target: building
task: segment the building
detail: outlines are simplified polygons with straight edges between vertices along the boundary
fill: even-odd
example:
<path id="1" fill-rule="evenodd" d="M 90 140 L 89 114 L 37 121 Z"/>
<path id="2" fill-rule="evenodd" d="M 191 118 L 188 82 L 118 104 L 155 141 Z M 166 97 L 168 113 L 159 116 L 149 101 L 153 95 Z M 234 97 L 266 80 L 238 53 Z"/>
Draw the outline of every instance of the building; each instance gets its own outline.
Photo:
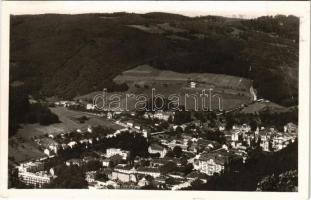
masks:
<path id="1" fill-rule="evenodd" d="M 225 169 L 225 165 L 229 163 L 229 156 L 227 153 L 215 151 L 214 152 L 208 153 L 202 153 L 200 157 L 194 162 L 194 169 L 196 169 L 200 171 L 202 173 L 204 173 L 210 176 L 211 176 L 215 173 L 220 173 Z"/>
<path id="2" fill-rule="evenodd" d="M 66 161 L 66 165 L 69 166 L 73 165 L 82 166 L 83 162 L 82 159 L 70 159 Z"/>
<path id="3" fill-rule="evenodd" d="M 130 120 L 131 121 L 126 122 L 126 126 L 130 128 L 133 128 L 134 124 L 134 121 Z"/>
<path id="4" fill-rule="evenodd" d="M 150 145 L 148 149 L 148 152 L 152 154 L 160 153 L 158 154 L 160 154 L 160 158 L 166 157 L 165 156 L 167 152 L 167 149 L 164 147 L 158 144 L 153 143 L 153 144 Z"/>
<path id="5" fill-rule="evenodd" d="M 160 176 L 161 174 L 159 169 L 158 168 L 144 167 L 140 167 L 136 170 L 137 174 L 148 175 L 149 175 L 155 178 Z"/>
<path id="6" fill-rule="evenodd" d="M 72 141 L 67 144 L 70 148 L 74 148 L 72 147 L 78 144 L 77 143 L 76 141 Z"/>
<path id="7" fill-rule="evenodd" d="M 196 88 L 197 84 L 195 81 L 190 81 L 189 84 L 190 88 Z"/>
<path id="8" fill-rule="evenodd" d="M 118 171 L 113 171 L 110 177 L 111 180 L 118 180 L 122 182 L 135 182 L 135 183 L 137 182 L 137 178 L 135 174 L 131 173 L 132 174 L 126 173 L 125 173 Z"/>
<path id="9" fill-rule="evenodd" d="M 86 109 L 89 110 L 94 110 L 95 109 L 95 105 L 89 103 L 87 104 L 86 105 Z"/>
<path id="10" fill-rule="evenodd" d="M 181 166 L 182 164 L 181 159 L 175 158 L 170 158 L 167 157 L 163 158 L 159 158 L 151 159 L 150 162 L 150 166 L 153 167 L 160 167 L 165 165 L 169 163 L 169 162 L 173 162 L 174 163 L 178 166 Z"/>
<path id="11" fill-rule="evenodd" d="M 286 133 L 288 133 L 293 134 L 291 133 L 296 134 L 297 134 L 298 130 L 298 126 L 295 124 L 291 122 L 287 123 L 284 127 L 284 132 Z"/>
<path id="12" fill-rule="evenodd" d="M 157 118 L 156 119 L 168 121 L 170 117 L 173 119 L 174 119 L 174 112 L 167 112 L 160 111 L 156 112 L 153 116 L 153 118 Z"/>
<path id="13" fill-rule="evenodd" d="M 21 163 L 20 166 L 17 167 L 19 172 L 30 172 L 35 173 L 33 172 L 43 171 L 44 169 L 44 164 L 42 162 L 36 161 L 37 162 L 33 162 Z"/>
<path id="14" fill-rule="evenodd" d="M 114 171 L 119 172 L 125 173 L 126 174 L 130 174 L 135 172 L 135 169 L 134 169 L 130 166 L 126 164 L 117 164 L 119 165 L 115 166 Z"/>
<path id="15" fill-rule="evenodd" d="M 28 172 L 20 172 L 19 171 L 18 176 L 21 182 L 25 183 L 27 185 L 33 185 L 33 186 L 41 188 L 44 184 L 49 184 L 51 180 L 52 176 L 47 174 L 48 173 L 42 172 L 38 172 L 34 173 Z"/>
<path id="16" fill-rule="evenodd" d="M 113 117 L 113 113 L 112 112 L 108 112 L 107 115 L 107 119 L 112 119 Z"/>
<path id="17" fill-rule="evenodd" d="M 114 148 L 110 148 L 106 150 L 106 157 L 108 157 L 108 158 L 113 156 L 115 155 L 119 155 L 123 158 L 122 159 L 126 160 L 129 157 L 130 153 L 129 151 L 125 151 L 120 149 Z"/>
<path id="18" fill-rule="evenodd" d="M 103 160 L 102 161 L 102 166 L 105 167 L 109 167 L 110 165 L 110 159 L 105 159 Z"/>
<path id="19" fill-rule="evenodd" d="M 89 171 L 85 173 L 85 179 L 88 183 L 92 183 L 95 182 L 96 175 L 96 171 Z"/>
<path id="20" fill-rule="evenodd" d="M 143 177 L 143 178 L 139 180 L 137 184 L 138 186 L 143 187 L 148 185 L 151 183 L 149 181 L 144 178 L 146 177 Z"/>

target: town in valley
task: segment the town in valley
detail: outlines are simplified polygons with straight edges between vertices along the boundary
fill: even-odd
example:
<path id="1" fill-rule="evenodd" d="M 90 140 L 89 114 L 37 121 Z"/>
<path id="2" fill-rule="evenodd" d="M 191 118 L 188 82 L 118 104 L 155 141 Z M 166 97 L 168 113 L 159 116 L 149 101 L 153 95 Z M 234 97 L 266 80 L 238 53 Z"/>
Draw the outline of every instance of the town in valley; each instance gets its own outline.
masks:
<path id="1" fill-rule="evenodd" d="M 298 191 L 298 60 L 299 18 L 292 15 L 264 16 L 250 19 L 206 15 L 193 17 L 167 13 L 112 13 L 69 15 L 54 14 L 32 15 L 12 15 L 10 22 L 10 70 L 8 162 L 8 187 L 16 189 L 47 189 L 51 188 L 161 190 L 245 191 L 271 191 L 294 192 Z M 104 91 L 119 106 L 126 105 L 126 109 L 117 109 L 115 105 L 110 109 L 99 109 L 94 100 Z M 144 107 L 157 109 L 137 109 L 137 99 L 145 95 Z M 181 96 L 179 103 L 174 102 L 175 109 L 170 109 L 173 100 L 170 96 Z M 210 91 L 202 103 L 199 98 L 202 91 Z M 209 105 L 202 111 L 200 103 Z M 158 100 L 152 98 L 154 90 Z M 131 94 L 129 99 L 126 94 Z"/>

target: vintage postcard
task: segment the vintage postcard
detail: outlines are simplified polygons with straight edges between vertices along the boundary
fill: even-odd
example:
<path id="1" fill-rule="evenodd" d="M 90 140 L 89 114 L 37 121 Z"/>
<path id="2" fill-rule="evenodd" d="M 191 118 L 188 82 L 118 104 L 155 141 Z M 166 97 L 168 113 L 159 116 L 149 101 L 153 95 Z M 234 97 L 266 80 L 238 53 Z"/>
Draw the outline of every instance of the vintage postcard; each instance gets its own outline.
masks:
<path id="1" fill-rule="evenodd" d="M 1 125 L 1 175 L 1 197 L 64 197 L 76 198 L 95 197 L 109 199 L 207 199 L 211 198 L 226 199 L 307 199 L 309 184 L 309 143 L 310 3 L 306 1 L 215 2 L 211 1 L 163 1 L 111 2 L 14 1 L 2 3 L 1 20 Z"/>

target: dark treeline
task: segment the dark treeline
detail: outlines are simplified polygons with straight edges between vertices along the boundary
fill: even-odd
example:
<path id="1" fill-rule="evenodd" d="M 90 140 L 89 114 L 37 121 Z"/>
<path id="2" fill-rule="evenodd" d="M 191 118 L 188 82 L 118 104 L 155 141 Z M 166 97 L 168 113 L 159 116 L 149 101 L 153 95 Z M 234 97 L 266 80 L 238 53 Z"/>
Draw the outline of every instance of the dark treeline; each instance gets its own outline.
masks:
<path id="1" fill-rule="evenodd" d="M 242 21 L 243 23 L 244 24 L 250 27 L 254 30 L 260 30 L 269 33 L 274 33 L 284 37 L 298 41 L 299 37 L 299 18 L 295 16 L 291 15 L 287 16 L 283 15 L 277 15 L 275 16 L 265 16 L 254 19 Z"/>
<path id="2" fill-rule="evenodd" d="M 22 86 L 18 87 L 10 87 L 9 100 L 9 137 L 15 134 L 20 126 L 20 124 L 27 123 L 38 123 L 41 125 L 47 125 L 60 122 L 57 115 L 51 112 L 47 105 L 39 104 L 41 103 L 30 104 L 28 100 L 28 92 L 26 88 Z"/>
<path id="3" fill-rule="evenodd" d="M 89 145 L 83 144 L 79 144 L 73 147 L 74 148 L 69 148 L 62 150 L 61 149 L 58 153 L 58 157 L 63 160 L 65 160 L 73 158 L 80 158 L 83 154 L 83 152 L 94 150 L 106 151 L 107 148 L 120 148 L 124 150 L 130 151 L 130 159 L 134 159 L 137 156 L 147 157 L 149 156 L 148 149 L 149 143 L 148 145 L 147 139 L 139 134 L 135 133 L 124 132 L 124 133 L 118 135 L 114 137 L 108 138 L 103 137 L 98 140 L 96 135 L 93 136 L 93 144 Z M 106 133 L 102 133 L 103 135 Z M 88 146 L 87 150 L 86 146 Z"/>

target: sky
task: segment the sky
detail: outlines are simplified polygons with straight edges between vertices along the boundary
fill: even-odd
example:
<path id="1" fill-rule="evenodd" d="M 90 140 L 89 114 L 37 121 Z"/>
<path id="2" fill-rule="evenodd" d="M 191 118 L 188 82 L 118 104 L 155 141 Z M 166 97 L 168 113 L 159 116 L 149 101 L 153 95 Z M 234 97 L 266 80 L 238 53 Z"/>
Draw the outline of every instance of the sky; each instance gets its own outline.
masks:
<path id="1" fill-rule="evenodd" d="M 306 2 L 280 1 L 252 1 L 254 2 L 246 1 L 198 1 L 138 1 L 134 2 L 126 1 L 108 2 L 103 1 L 99 2 L 91 1 L 92 2 L 84 1 L 77 2 L 69 1 L 66 2 L 56 1 L 45 2 L 41 1 L 35 1 L 31 2 L 23 1 L 11 7 L 13 14 L 34 14 L 55 13 L 68 14 L 91 13 L 101 13 L 124 12 L 144 13 L 151 12 L 164 12 L 180 14 L 188 16 L 213 15 L 218 15 L 222 16 L 235 17 L 252 18 L 265 15 L 277 15 L 275 14 L 294 15 L 299 16 L 304 7 Z"/>

